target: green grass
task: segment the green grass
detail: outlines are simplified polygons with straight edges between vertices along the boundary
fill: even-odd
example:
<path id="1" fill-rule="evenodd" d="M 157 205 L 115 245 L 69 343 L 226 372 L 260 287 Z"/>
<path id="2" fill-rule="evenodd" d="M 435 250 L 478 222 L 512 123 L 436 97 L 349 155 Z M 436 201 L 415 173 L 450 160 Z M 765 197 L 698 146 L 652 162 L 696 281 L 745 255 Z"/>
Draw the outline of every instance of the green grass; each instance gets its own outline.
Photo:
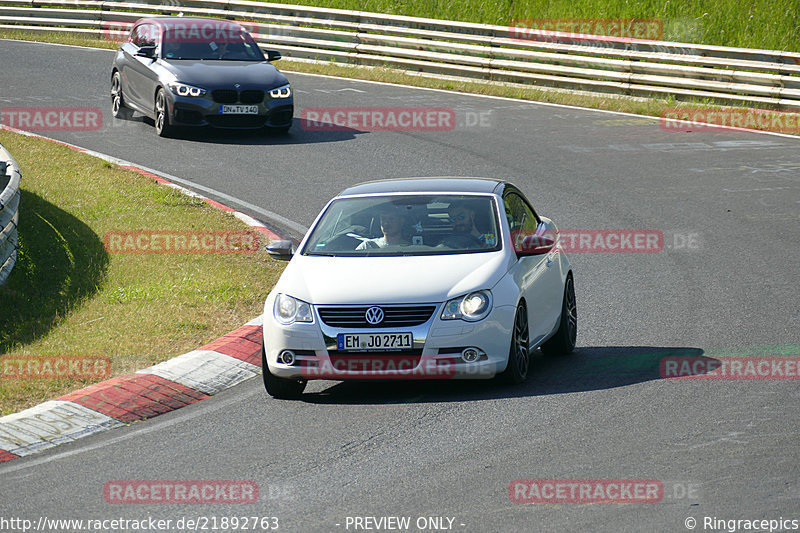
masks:
<path id="1" fill-rule="evenodd" d="M 87 37 L 67 32 L 51 31 L 37 31 L 6 29 L 0 29 L 0 38 L 40 42 L 56 43 L 60 44 L 116 50 L 119 48 L 120 43 L 104 39 Z"/>
<path id="2" fill-rule="evenodd" d="M 263 251 L 250 254 L 112 254 L 105 250 L 102 237 L 109 231 L 146 230 L 248 230 L 246 226 L 231 215 L 128 170 L 50 142 L 0 130 L 0 141 L 19 162 L 23 174 L 19 229 L 20 241 L 18 262 L 7 283 L 0 290 L 0 355 L 53 356 L 57 355 L 110 356 L 114 375 L 135 371 L 206 344 L 260 314 L 266 296 L 282 270 L 283 264 L 274 261 Z M 7 414 L 89 384 L 84 380 L 0 379 L 0 414 Z"/>

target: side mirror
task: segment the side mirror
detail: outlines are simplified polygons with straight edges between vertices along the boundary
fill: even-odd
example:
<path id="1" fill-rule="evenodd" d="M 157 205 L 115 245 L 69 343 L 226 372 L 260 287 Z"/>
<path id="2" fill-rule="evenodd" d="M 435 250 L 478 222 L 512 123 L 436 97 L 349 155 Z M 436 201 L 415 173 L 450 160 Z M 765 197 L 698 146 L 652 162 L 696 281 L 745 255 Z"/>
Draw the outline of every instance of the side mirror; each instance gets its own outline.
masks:
<path id="1" fill-rule="evenodd" d="M 266 249 L 268 254 L 274 259 L 279 260 L 287 261 L 291 259 L 293 255 L 293 250 L 294 246 L 291 240 L 281 240 L 269 244 Z"/>
<path id="2" fill-rule="evenodd" d="M 137 52 L 136 51 L 136 56 L 151 58 L 155 58 L 155 53 L 157 48 L 156 45 L 147 45 L 139 48 Z"/>
<path id="3" fill-rule="evenodd" d="M 537 255 L 547 253 L 552 250 L 555 244 L 555 239 L 550 235 L 526 235 L 515 244 L 515 250 L 519 256 Z"/>
<path id="4" fill-rule="evenodd" d="M 270 62 L 279 60 L 283 57 L 282 56 L 280 52 L 275 50 L 263 50 L 266 52 L 267 56 L 267 60 Z"/>

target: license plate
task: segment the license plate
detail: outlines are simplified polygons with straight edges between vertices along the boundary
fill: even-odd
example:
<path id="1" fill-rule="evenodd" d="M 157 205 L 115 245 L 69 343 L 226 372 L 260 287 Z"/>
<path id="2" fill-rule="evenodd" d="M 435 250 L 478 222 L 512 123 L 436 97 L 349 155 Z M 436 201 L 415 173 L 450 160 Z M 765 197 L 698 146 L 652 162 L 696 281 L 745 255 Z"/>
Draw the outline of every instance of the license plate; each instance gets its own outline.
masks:
<path id="1" fill-rule="evenodd" d="M 353 351 L 380 351 L 409 349 L 413 348 L 413 335 L 409 332 L 402 333 L 386 333 L 376 334 L 370 333 L 348 334 L 337 334 L 337 348 L 340 350 Z"/>
<path id="2" fill-rule="evenodd" d="M 219 114 L 258 114 L 258 105 L 219 105 Z"/>

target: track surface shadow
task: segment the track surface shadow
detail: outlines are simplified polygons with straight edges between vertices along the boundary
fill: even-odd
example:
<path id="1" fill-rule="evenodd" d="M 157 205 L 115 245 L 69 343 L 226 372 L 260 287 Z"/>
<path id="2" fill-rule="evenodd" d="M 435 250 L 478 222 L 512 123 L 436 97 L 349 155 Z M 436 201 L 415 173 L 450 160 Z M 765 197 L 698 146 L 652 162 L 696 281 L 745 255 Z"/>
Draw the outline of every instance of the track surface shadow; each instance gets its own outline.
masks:
<path id="1" fill-rule="evenodd" d="M 551 357 L 545 356 L 538 350 L 532 353 L 529 380 L 519 385 L 507 385 L 499 379 L 481 380 L 440 380 L 354 381 L 330 382 L 334 384 L 320 392 L 305 393 L 302 397 L 303 402 L 325 404 L 381 404 L 437 402 L 455 402 L 559 394 L 615 388 L 642 382 L 662 379 L 660 371 L 661 360 L 666 357 L 704 357 L 704 349 L 688 347 L 617 346 L 581 347 L 570 355 Z"/>
<path id="2" fill-rule="evenodd" d="M 264 129 L 248 130 L 233 130 L 204 127 L 176 127 L 169 136 L 179 141 L 224 145 L 262 145 L 266 146 L 293 145 L 299 145 L 345 141 L 354 139 L 356 135 L 360 135 L 368 132 L 321 123 L 318 128 L 313 129 L 303 128 L 300 119 L 295 118 L 290 130 L 286 133 L 276 132 Z M 110 124 L 116 128 L 139 128 L 143 127 L 154 128 L 154 121 L 148 117 L 136 113 L 130 118 L 111 118 Z M 153 128 L 152 136 L 158 136 Z"/>

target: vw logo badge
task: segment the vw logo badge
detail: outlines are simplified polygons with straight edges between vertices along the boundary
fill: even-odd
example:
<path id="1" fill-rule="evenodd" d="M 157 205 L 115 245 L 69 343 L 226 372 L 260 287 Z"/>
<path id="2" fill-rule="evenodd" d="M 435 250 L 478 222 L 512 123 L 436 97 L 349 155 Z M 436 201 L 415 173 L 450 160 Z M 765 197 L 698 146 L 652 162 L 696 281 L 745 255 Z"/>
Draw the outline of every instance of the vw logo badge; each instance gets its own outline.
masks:
<path id="1" fill-rule="evenodd" d="M 365 318 L 368 323 L 372 325 L 376 325 L 381 323 L 384 319 L 384 311 L 379 307 L 375 306 L 367 309 L 365 314 Z"/>

